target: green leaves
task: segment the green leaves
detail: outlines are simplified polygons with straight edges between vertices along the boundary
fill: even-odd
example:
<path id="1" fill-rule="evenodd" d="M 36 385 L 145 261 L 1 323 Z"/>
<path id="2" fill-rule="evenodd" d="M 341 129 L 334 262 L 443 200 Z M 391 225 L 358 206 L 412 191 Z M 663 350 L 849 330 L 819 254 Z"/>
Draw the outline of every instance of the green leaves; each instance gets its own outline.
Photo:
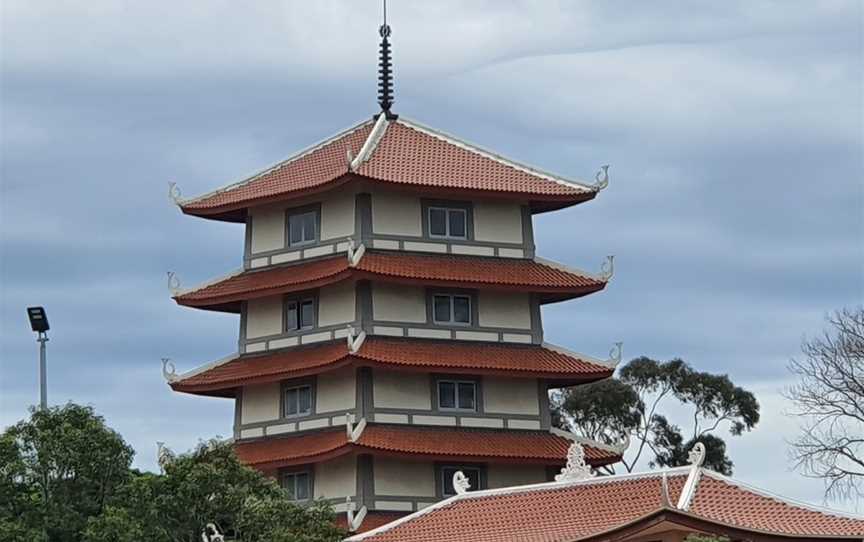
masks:
<path id="1" fill-rule="evenodd" d="M 725 454 L 725 442 L 711 433 L 725 423 L 733 436 L 752 429 L 759 422 L 759 404 L 752 393 L 734 385 L 728 376 L 697 371 L 680 359 L 661 362 L 640 356 L 619 369 L 618 377 L 567 390 L 554 397 L 553 419 L 558 426 L 572 429 L 587 437 L 611 444 L 619 442 L 627 435 L 636 444 L 634 455 L 623 465 L 630 472 L 646 449 L 655 456 L 648 464 L 652 466 L 678 466 L 687 464 L 687 452 L 698 441 L 704 442 L 707 450 L 705 466 L 725 474 L 731 474 L 733 462 Z M 680 427 L 670 424 L 661 409 L 670 397 L 691 410 L 692 427 L 688 438 Z"/>

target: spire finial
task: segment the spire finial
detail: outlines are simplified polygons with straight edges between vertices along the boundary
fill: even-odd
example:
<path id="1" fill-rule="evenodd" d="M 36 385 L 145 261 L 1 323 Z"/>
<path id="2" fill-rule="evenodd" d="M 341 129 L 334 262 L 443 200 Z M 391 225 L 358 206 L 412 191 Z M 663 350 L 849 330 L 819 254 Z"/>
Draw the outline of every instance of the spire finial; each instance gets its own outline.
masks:
<path id="1" fill-rule="evenodd" d="M 379 34 L 381 37 L 379 57 L 379 68 L 378 72 L 379 76 L 378 87 L 378 102 L 387 119 L 391 119 L 397 117 L 390 112 L 393 101 L 393 81 L 390 46 L 389 38 L 391 34 L 390 26 L 387 23 L 387 9 L 386 0 L 383 0 L 383 23 L 379 28 Z"/>

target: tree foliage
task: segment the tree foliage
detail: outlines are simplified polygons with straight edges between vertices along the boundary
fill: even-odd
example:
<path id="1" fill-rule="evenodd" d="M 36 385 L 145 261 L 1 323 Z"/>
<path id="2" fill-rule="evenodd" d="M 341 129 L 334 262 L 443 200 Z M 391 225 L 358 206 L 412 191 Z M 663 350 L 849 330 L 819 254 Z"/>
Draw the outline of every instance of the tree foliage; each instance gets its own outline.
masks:
<path id="1" fill-rule="evenodd" d="M 800 434 L 791 444 L 791 452 L 797 468 L 808 476 L 825 479 L 826 485 L 826 497 L 838 499 L 864 499 L 864 307 L 839 311 L 828 317 L 829 329 L 821 336 L 805 342 L 802 347 L 803 357 L 790 362 L 789 369 L 798 381 L 786 390 L 786 395 L 795 405 L 793 413 L 800 421 Z"/>
<path id="2" fill-rule="evenodd" d="M 643 356 L 632 360 L 618 371 L 618 377 L 566 390 L 556 396 L 553 418 L 558 426 L 608 444 L 615 444 L 629 438 L 635 447 L 634 454 L 621 463 L 630 472 L 646 451 L 653 454 L 650 464 L 654 466 L 678 466 L 686 464 L 689 449 L 697 442 L 705 444 L 707 452 L 705 466 L 725 474 L 731 474 L 733 463 L 727 456 L 725 442 L 712 433 L 725 423 L 733 436 L 752 429 L 759 422 L 759 404 L 752 393 L 734 385 L 727 376 L 697 371 L 679 358 L 662 363 Z M 662 411 L 670 397 L 690 410 L 692 425 L 687 432 L 669 421 Z"/>
<path id="3" fill-rule="evenodd" d="M 341 540 L 344 533 L 335 526 L 332 508 L 322 501 L 306 507 L 297 506 L 274 481 L 239 463 L 230 444 L 214 440 L 202 443 L 192 452 L 178 456 L 166 466 L 164 474 L 143 473 L 130 469 L 134 451 L 88 407 L 69 404 L 62 407 L 33 411 L 30 418 L 7 429 L 0 437 L 0 541 L 9 542 L 199 542 L 205 525 L 212 523 L 233 540 L 240 542 L 327 542 Z"/>

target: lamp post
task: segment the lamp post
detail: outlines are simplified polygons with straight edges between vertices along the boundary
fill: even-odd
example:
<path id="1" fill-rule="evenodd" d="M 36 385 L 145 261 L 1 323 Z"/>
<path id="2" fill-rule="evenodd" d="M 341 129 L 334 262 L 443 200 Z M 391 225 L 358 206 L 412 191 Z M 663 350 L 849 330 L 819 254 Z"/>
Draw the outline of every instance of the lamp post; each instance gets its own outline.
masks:
<path id="1" fill-rule="evenodd" d="M 40 407 L 43 411 L 47 409 L 47 386 L 46 363 L 46 342 L 48 341 L 47 332 L 50 328 L 44 308 L 40 306 L 36 307 L 28 307 L 27 311 L 32 331 L 37 333 L 37 341 L 40 345 L 39 369 L 40 391 Z"/>

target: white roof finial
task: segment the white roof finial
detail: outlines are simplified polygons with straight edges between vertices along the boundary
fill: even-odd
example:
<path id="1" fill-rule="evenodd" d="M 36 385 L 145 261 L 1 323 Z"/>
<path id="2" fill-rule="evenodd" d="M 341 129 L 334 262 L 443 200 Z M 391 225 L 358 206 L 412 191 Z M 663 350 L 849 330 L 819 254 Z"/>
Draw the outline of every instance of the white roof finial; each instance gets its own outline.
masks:
<path id="1" fill-rule="evenodd" d="M 455 491 L 457 495 L 463 495 L 468 492 L 471 487 L 470 481 L 466 475 L 461 471 L 456 471 L 453 476 L 452 481 L 453 486 Z"/>
<path id="2" fill-rule="evenodd" d="M 608 168 L 611 166 L 607 165 L 603 165 L 599 171 L 595 175 L 595 182 L 594 186 L 597 191 L 601 191 L 607 187 L 609 183 Z"/>
<path id="3" fill-rule="evenodd" d="M 574 441 L 570 446 L 567 456 L 567 462 L 565 466 L 558 475 L 555 476 L 555 481 L 562 482 L 582 480 L 588 479 L 595 476 L 590 466 L 586 463 L 584 449 L 580 443 Z"/>

